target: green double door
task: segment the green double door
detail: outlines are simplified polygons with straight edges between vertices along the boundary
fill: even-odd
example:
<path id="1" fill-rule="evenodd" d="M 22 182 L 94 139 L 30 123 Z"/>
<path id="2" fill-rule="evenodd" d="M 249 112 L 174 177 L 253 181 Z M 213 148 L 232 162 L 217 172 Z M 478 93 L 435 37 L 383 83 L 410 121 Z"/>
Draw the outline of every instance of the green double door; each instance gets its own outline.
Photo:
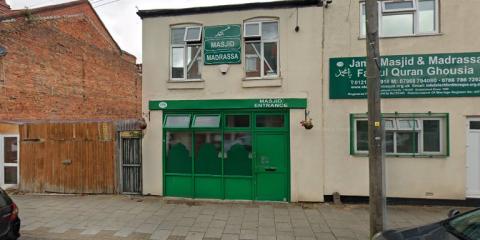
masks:
<path id="1" fill-rule="evenodd" d="M 288 135 L 284 133 L 257 132 L 255 138 L 255 169 L 256 181 L 255 185 L 256 193 L 256 200 L 265 201 L 287 201 L 288 199 L 289 178 L 288 173 L 288 148 Z"/>

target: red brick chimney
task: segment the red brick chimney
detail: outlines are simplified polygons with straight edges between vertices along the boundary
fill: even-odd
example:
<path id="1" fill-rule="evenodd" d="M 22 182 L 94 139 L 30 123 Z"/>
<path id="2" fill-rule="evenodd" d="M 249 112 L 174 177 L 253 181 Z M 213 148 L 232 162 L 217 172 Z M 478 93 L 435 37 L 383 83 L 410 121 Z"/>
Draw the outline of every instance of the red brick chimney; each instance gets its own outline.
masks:
<path id="1" fill-rule="evenodd" d="M 10 7 L 6 2 L 6 0 L 0 0 L 0 15 L 1 15 L 11 12 L 11 8 Z"/>

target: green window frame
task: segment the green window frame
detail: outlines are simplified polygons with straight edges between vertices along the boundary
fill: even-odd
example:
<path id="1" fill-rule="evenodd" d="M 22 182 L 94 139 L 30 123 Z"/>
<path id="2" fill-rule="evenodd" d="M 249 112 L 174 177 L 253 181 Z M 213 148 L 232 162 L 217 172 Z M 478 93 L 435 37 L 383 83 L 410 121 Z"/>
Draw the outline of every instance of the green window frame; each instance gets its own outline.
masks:
<path id="1" fill-rule="evenodd" d="M 193 120 L 191 124 L 191 127 L 197 129 L 201 128 L 212 129 L 217 129 L 221 127 L 221 125 L 222 119 L 220 114 L 195 114 L 193 118 Z M 204 118 L 207 117 L 215 117 L 218 121 L 219 122 L 215 125 L 207 126 L 209 125 L 202 125 L 198 126 L 197 124 L 197 120 L 200 118 Z"/>
<path id="2" fill-rule="evenodd" d="M 226 130 L 250 130 L 253 126 L 253 119 L 252 114 L 251 114 L 247 112 L 244 113 L 240 112 L 236 112 L 234 113 L 225 113 L 223 117 L 223 121 L 224 125 L 223 125 Z M 236 116 L 248 116 L 248 126 L 246 127 L 241 127 L 243 126 L 238 127 L 234 126 L 230 126 L 228 125 L 229 121 L 228 122 L 228 117 L 234 117 Z"/>
<path id="3" fill-rule="evenodd" d="M 190 128 L 190 124 L 192 121 L 191 114 L 166 114 L 166 116 L 164 118 L 163 124 L 164 128 L 175 129 L 186 129 Z M 169 118 L 174 118 L 177 117 L 189 117 L 188 122 L 186 125 L 178 126 L 169 126 L 168 122 Z"/>
<path id="4" fill-rule="evenodd" d="M 432 113 L 420 114 L 396 113 L 392 114 L 384 113 L 382 115 L 385 128 L 385 139 L 386 155 L 392 157 L 444 157 L 449 156 L 449 118 L 447 113 Z M 350 154 L 363 156 L 368 155 L 368 123 L 367 114 L 350 114 Z M 361 130 L 357 129 L 361 126 Z"/>

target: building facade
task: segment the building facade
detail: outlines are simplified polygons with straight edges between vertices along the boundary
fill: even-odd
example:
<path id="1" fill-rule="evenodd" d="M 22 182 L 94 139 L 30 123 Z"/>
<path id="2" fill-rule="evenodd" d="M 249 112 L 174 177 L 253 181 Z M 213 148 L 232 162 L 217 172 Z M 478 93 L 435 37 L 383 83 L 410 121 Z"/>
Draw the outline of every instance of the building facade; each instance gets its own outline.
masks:
<path id="1" fill-rule="evenodd" d="M 344 196 L 368 196 L 368 150 L 367 145 L 364 1 L 336 1 L 328 5 L 323 1 L 283 1 L 276 2 L 171 10 L 145 10 L 138 13 L 143 20 L 143 111 L 149 122 L 143 142 L 144 176 L 144 193 L 177 197 L 287 201 L 321 201 L 336 192 Z M 387 193 L 388 197 L 431 199 L 462 199 L 478 197 L 480 180 L 478 119 L 480 98 L 480 56 L 474 34 L 477 3 L 470 1 L 406 0 L 402 1 L 381 1 L 379 8 L 382 59 L 378 61 L 382 69 L 383 123 L 386 129 L 386 167 Z"/>

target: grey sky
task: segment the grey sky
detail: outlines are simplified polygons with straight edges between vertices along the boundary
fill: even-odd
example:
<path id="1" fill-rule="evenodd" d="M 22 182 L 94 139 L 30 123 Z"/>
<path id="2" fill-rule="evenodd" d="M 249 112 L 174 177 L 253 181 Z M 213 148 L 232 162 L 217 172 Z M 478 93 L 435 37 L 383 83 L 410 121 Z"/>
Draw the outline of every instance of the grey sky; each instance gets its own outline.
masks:
<path id="1" fill-rule="evenodd" d="M 137 8 L 142 9 L 175 8 L 181 8 L 202 6 L 217 5 L 231 4 L 253 2 L 264 2 L 272 0 L 90 0 L 99 15 L 111 33 L 122 49 L 137 56 L 139 62 L 141 62 L 141 20 L 136 14 Z M 27 7 L 32 8 L 67 2 L 72 0 L 6 0 L 13 9 L 19 9 Z"/>

